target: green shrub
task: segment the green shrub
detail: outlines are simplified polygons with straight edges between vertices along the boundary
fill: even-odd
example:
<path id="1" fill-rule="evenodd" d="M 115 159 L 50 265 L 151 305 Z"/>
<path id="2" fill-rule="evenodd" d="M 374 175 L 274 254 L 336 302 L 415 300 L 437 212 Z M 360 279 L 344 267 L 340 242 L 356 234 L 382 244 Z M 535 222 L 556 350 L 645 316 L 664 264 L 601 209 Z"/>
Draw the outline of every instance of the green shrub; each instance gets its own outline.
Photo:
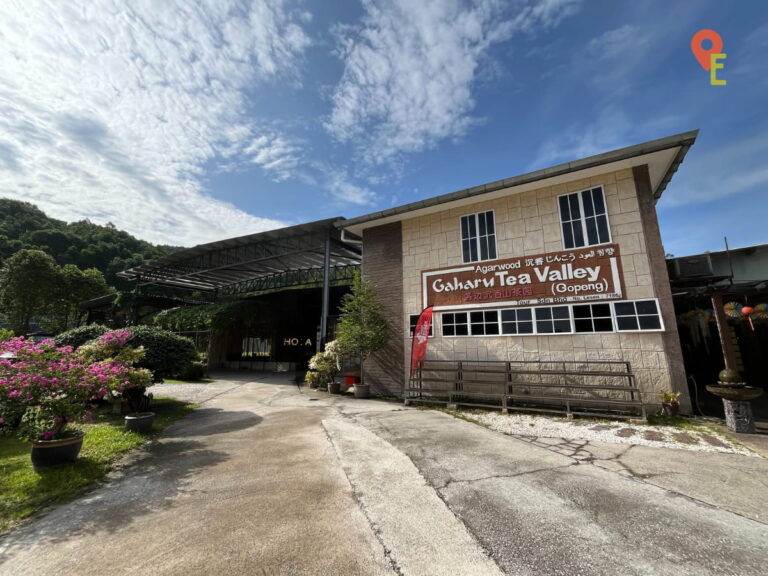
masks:
<path id="1" fill-rule="evenodd" d="M 12 330 L 0 328 L 0 342 L 4 342 L 9 340 L 13 338 L 14 334 Z"/>
<path id="2" fill-rule="evenodd" d="M 63 332 L 55 337 L 54 341 L 57 346 L 71 346 L 77 348 L 111 330 L 107 327 L 99 324 L 91 324 Z"/>
<path id="3" fill-rule="evenodd" d="M 126 328 L 134 335 L 129 342 L 135 346 L 143 346 L 145 350 L 145 357 L 137 364 L 152 371 L 156 378 L 171 377 L 179 376 L 190 364 L 196 361 L 198 357 L 193 341 L 190 339 L 156 327 L 143 325 Z"/>
<path id="4" fill-rule="evenodd" d="M 188 366 L 178 373 L 178 378 L 182 380 L 189 380 L 194 381 L 203 379 L 205 375 L 205 364 L 199 361 L 195 361 L 187 365 Z"/>

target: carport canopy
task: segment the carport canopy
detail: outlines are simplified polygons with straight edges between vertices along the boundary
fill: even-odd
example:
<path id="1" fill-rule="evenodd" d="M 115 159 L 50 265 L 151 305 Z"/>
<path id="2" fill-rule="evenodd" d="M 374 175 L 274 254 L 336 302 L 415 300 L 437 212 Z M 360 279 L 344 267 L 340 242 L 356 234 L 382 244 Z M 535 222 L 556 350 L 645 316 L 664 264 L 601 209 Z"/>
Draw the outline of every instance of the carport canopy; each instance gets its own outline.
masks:
<path id="1" fill-rule="evenodd" d="M 361 242 L 351 234 L 342 232 L 337 224 L 345 219 L 339 217 L 198 245 L 120 272 L 119 276 L 136 282 L 136 286 L 161 285 L 213 293 L 219 295 L 235 295 L 300 286 L 323 286 L 323 315 L 321 321 L 321 333 L 325 335 L 328 306 L 328 293 L 330 284 L 342 280 L 350 280 L 361 261 Z"/>

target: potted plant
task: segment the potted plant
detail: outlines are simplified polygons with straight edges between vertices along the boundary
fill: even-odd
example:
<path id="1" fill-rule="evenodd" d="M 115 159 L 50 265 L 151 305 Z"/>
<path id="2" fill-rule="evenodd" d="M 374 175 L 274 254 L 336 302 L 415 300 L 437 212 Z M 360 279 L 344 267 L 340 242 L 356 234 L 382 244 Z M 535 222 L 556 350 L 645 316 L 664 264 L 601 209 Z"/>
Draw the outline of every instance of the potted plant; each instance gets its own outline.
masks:
<path id="1" fill-rule="evenodd" d="M 351 291 L 343 297 L 340 309 L 341 315 L 337 328 L 337 342 L 340 353 L 347 356 L 360 358 L 361 367 L 360 378 L 354 385 L 355 398 L 367 398 L 370 394 L 370 385 L 364 381 L 363 363 L 370 355 L 382 349 L 387 343 L 390 337 L 391 329 L 383 308 L 375 299 L 374 288 L 372 284 L 361 279 L 356 272 Z"/>
<path id="2" fill-rule="evenodd" d="M 317 371 L 311 370 L 306 372 L 305 379 L 311 389 L 317 389 L 319 385 L 320 374 Z"/>
<path id="3" fill-rule="evenodd" d="M 662 393 L 662 411 L 663 415 L 673 417 L 678 415 L 679 411 L 679 398 L 682 393 L 677 392 L 666 391 Z"/>
<path id="4" fill-rule="evenodd" d="M 56 347 L 52 340 L 46 340 L 38 343 L 26 341 L 21 337 L 0 344 L 0 353 L 13 351 L 16 361 L 0 361 L 0 429 L 7 433 L 13 433 L 32 444 L 31 457 L 35 469 L 75 461 L 82 446 L 84 433 L 73 426 L 77 422 L 87 421 L 90 417 L 90 407 L 93 402 L 108 396 L 110 383 L 114 380 L 108 371 L 115 367 L 88 364 L 84 359 L 73 352 L 71 347 Z"/>
<path id="5" fill-rule="evenodd" d="M 330 394 L 338 394 L 340 391 L 340 384 L 336 382 L 335 377 L 339 370 L 339 360 L 336 347 L 335 342 L 330 342 L 325 345 L 324 351 L 317 353 L 310 359 L 309 364 L 310 369 L 319 373 L 320 383 L 326 383 Z"/>

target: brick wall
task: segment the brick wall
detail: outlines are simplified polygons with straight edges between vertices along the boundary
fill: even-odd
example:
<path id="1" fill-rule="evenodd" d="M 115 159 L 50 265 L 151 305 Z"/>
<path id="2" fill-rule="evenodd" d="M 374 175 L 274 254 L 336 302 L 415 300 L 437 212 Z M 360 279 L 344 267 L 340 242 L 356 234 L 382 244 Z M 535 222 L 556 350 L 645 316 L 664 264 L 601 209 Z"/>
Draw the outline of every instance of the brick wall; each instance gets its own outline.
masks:
<path id="1" fill-rule="evenodd" d="M 384 307 L 392 328 L 392 336 L 388 345 L 365 361 L 363 368 L 365 382 L 371 385 L 371 393 L 398 396 L 402 394 L 404 379 L 404 355 L 405 343 L 402 337 L 405 328 L 403 310 L 403 268 L 402 233 L 401 224 L 398 222 L 365 230 L 363 238 L 363 278 L 374 285 L 376 298 Z"/>

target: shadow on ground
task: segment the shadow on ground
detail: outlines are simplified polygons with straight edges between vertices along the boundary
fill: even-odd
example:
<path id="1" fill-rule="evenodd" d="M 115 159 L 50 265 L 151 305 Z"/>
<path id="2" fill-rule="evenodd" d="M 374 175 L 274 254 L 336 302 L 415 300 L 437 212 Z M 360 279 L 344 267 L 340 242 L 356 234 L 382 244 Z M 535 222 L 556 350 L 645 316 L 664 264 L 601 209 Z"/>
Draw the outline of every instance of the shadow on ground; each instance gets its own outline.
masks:
<path id="1" fill-rule="evenodd" d="M 172 438 L 202 436 L 230 433 L 248 429 L 259 424 L 263 420 L 261 416 L 248 411 L 229 411 L 216 408 L 201 408 L 194 411 L 184 419 L 166 429 L 163 434 L 163 438 Z"/>

